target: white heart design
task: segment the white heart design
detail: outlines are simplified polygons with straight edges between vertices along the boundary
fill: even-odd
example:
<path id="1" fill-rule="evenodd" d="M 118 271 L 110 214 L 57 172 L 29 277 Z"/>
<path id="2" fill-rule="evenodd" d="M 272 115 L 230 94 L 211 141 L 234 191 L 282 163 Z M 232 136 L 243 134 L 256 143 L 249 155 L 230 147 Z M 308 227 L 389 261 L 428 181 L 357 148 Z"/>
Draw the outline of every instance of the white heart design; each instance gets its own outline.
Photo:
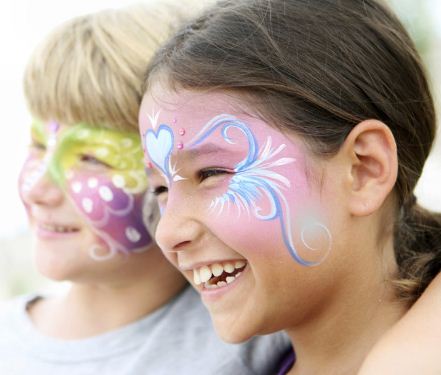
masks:
<path id="1" fill-rule="evenodd" d="M 155 164 L 168 176 L 170 175 L 169 170 L 169 158 L 173 148 L 173 132 L 171 128 L 166 125 L 161 124 L 156 134 L 152 129 L 149 129 L 145 135 L 145 142 L 146 150 L 148 154 L 151 161 Z"/>

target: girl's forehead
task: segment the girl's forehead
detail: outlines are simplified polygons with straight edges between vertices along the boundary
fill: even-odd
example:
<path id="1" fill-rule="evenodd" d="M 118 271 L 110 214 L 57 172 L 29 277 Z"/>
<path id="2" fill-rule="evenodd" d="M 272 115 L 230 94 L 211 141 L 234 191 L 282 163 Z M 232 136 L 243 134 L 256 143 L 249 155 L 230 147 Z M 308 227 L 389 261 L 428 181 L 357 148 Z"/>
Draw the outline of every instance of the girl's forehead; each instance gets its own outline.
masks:
<path id="1" fill-rule="evenodd" d="M 156 134 L 162 126 L 168 127 L 173 132 L 173 140 L 176 145 L 181 144 L 177 151 L 185 148 L 194 141 L 194 137 L 198 136 L 200 132 L 219 117 L 225 117 L 230 119 L 232 123 L 239 121 L 250 130 L 259 142 L 263 142 L 269 136 L 274 140 L 290 142 L 295 138 L 268 123 L 257 115 L 256 111 L 238 95 L 233 93 L 220 91 L 204 92 L 184 90 L 175 91 L 156 88 L 145 95 L 141 107 L 139 120 L 141 135 L 144 139 L 146 131 L 153 130 Z M 235 146 L 246 146 L 246 141 L 241 130 L 233 126 L 228 129 L 228 135 L 235 138 Z M 221 140 L 220 128 L 210 134 L 201 146 L 208 142 L 217 143 L 221 142 L 225 145 L 225 140 Z"/>
<path id="2" fill-rule="evenodd" d="M 188 126 L 193 123 L 204 123 L 220 113 L 226 113 L 240 117 L 257 118 L 255 114 L 239 96 L 232 93 L 220 91 L 203 92 L 199 91 L 182 90 L 176 91 L 156 87 L 149 91 L 144 97 L 140 113 L 140 123 L 141 127 L 151 127 L 150 117 L 156 117 L 157 121 L 165 122 L 171 125 L 177 125 L 179 122 Z"/>
<path id="3" fill-rule="evenodd" d="M 164 90 L 155 90 L 144 97 L 140 113 L 140 130 L 146 158 L 149 168 L 156 166 L 166 175 L 172 175 L 173 167 L 179 168 L 188 162 L 195 167 L 202 163 L 210 163 L 229 166 L 237 164 L 246 158 L 248 153 L 261 153 L 266 154 L 273 151 L 288 153 L 293 157 L 299 160 L 303 159 L 304 147 L 300 139 L 290 134 L 286 134 L 275 127 L 267 123 L 248 109 L 246 103 L 236 96 L 228 93 L 218 92 L 203 93 L 182 90 L 177 92 Z"/>

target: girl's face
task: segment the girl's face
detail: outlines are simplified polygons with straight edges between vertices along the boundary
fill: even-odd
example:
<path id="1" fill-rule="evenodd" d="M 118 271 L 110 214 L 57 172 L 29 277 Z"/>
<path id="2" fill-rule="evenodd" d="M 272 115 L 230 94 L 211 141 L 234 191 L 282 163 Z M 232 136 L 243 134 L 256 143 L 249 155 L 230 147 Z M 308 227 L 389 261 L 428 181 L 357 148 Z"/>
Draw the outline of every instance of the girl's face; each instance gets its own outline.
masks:
<path id="1" fill-rule="evenodd" d="M 118 253 L 144 252 L 153 242 L 142 220 L 142 207 L 147 185 L 142 159 L 141 145 L 136 134 L 96 128 L 83 124 L 63 126 L 53 122 L 46 123 L 35 120 L 31 127 L 32 141 L 28 157 L 20 174 L 19 189 L 35 234 L 37 263 L 48 265 L 60 264 L 69 264 L 70 269 L 79 263 L 82 256 L 87 255 L 88 260 L 102 260 L 112 258 Z M 51 271 L 43 272 L 57 278 L 57 266 Z M 63 273 L 60 266 L 60 277 L 64 278 Z"/>
<path id="2" fill-rule="evenodd" d="M 153 191 L 158 197 L 162 214 L 156 234 L 156 240 L 168 258 L 200 292 L 220 335 L 228 341 L 242 341 L 255 334 L 271 332 L 286 327 L 287 322 L 295 321 L 311 311 L 323 297 L 332 275 L 326 260 L 333 246 L 331 229 L 328 225 L 328 207 L 322 204 L 322 188 L 316 180 L 318 165 L 298 136 L 288 135 L 269 125 L 247 110 L 241 100 L 225 93 L 204 94 L 186 91 L 173 92 L 157 88 L 144 97 L 140 114 L 140 126 L 146 164 Z"/>

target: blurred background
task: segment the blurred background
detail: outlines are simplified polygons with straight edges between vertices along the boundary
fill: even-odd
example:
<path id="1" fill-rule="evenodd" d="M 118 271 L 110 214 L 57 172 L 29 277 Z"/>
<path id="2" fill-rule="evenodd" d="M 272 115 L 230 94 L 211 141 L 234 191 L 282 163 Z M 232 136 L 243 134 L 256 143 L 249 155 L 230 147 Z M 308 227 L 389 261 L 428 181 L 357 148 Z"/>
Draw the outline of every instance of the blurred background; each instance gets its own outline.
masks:
<path id="1" fill-rule="evenodd" d="M 2 173 L 0 193 L 0 303 L 16 295 L 40 290 L 55 291 L 67 285 L 62 283 L 52 283 L 38 275 L 33 267 L 32 254 L 32 243 L 26 220 L 25 212 L 18 197 L 17 188 L 18 173 L 25 157 L 28 141 L 28 129 L 31 119 L 26 109 L 22 91 L 22 76 L 26 62 L 32 51 L 51 29 L 60 23 L 72 17 L 106 8 L 114 8 L 130 5 L 132 1 L 122 0 L 87 0 L 67 1 L 39 0 L 38 2 L 30 0 L 6 0 L 0 4 L 0 44 L 2 48 L 0 63 L 0 97 L 3 114 L 4 131 L 0 137 L 0 156 Z M 414 39 L 427 67 L 439 115 L 441 109 L 441 0 L 387 0 L 405 24 Z M 441 211 L 441 131 L 433 152 L 427 163 L 416 192 L 419 202 L 423 205 L 434 210 Z"/>

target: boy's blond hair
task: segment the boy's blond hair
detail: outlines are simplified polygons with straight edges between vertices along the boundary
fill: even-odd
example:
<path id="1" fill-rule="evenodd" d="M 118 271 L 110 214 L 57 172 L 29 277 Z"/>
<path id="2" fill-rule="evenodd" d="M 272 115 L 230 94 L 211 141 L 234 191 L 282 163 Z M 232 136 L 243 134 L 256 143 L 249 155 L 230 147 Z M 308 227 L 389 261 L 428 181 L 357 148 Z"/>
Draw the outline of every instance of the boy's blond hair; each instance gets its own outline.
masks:
<path id="1" fill-rule="evenodd" d="M 90 125 L 121 130 L 137 131 L 139 105 L 143 96 L 142 88 L 145 77 L 145 71 L 150 59 L 158 47 L 187 16 L 188 10 L 198 8 L 198 1 L 186 1 L 185 8 L 172 1 L 158 1 L 116 10 L 108 10 L 75 18 L 63 24 L 53 31 L 31 57 L 26 69 L 24 79 L 24 91 L 31 114 L 41 120 L 53 120 L 70 125 L 85 121 Z"/>

